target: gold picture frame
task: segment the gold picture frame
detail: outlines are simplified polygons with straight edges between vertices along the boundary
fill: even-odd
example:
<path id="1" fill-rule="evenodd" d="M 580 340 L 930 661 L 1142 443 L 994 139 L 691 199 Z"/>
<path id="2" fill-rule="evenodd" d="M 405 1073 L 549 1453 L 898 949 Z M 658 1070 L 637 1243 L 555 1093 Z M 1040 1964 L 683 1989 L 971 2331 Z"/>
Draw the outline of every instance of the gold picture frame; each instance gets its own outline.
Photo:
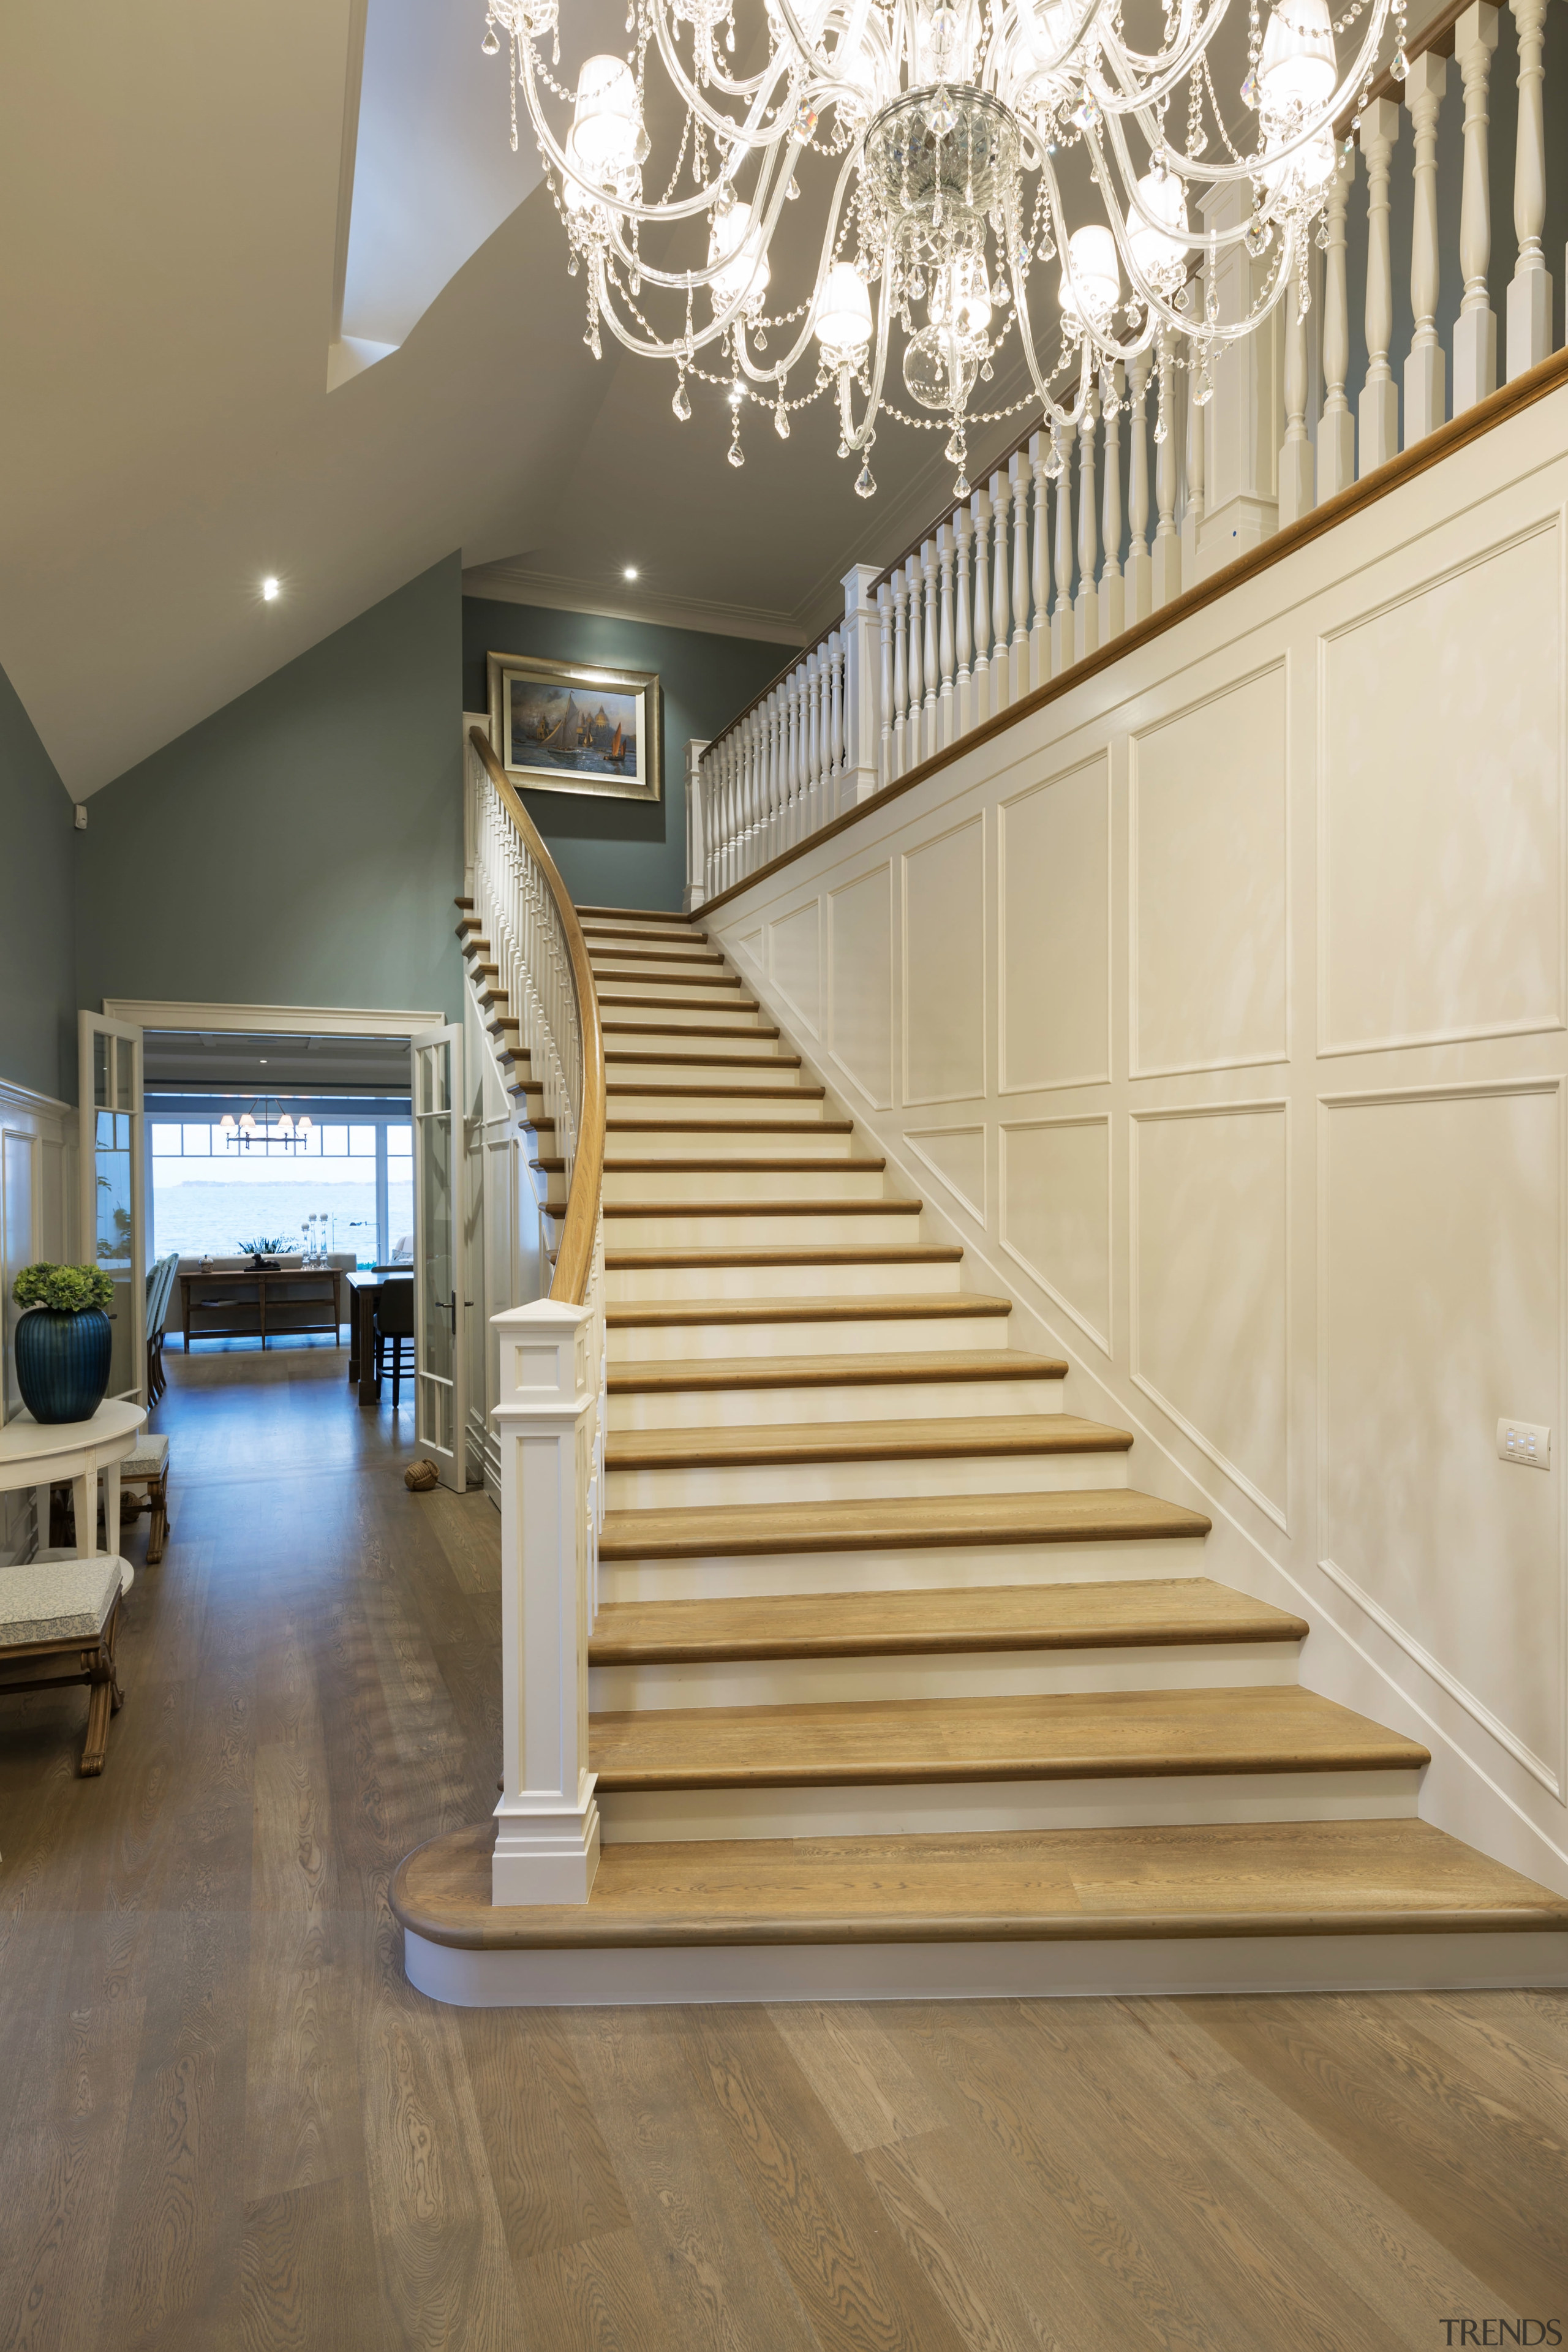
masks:
<path id="1" fill-rule="evenodd" d="M 491 740 L 509 778 L 521 789 L 575 793 L 658 803 L 662 798 L 662 708 L 658 673 L 492 652 L 487 656 Z"/>

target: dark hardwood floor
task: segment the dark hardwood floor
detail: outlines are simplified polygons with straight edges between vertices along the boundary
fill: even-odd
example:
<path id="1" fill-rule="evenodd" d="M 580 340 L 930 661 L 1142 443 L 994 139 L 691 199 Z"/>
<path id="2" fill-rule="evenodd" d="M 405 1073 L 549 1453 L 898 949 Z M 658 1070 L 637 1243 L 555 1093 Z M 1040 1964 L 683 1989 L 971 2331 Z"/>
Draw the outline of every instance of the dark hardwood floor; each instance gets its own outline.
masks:
<path id="1" fill-rule="evenodd" d="M 412 1420 L 353 1406 L 342 1353 L 324 1347 L 169 1356 L 173 1540 L 131 1594 L 121 1657 L 127 1696 L 100 1781 L 77 1780 L 83 1694 L 0 1701 L 0 2347 L 95 2352 L 138 2347 L 568 2352 L 1004 2352 L 1056 2346 L 1065 2352 L 1341 2352 L 1499 2340 L 1444 2322 L 1556 2317 L 1568 2339 L 1568 1997 L 1529 1994 L 464 2013 L 433 2005 L 407 1987 L 385 1895 L 391 1869 L 415 1843 L 489 1811 L 499 1741 L 499 1521 L 485 1498 L 405 1491 Z"/>

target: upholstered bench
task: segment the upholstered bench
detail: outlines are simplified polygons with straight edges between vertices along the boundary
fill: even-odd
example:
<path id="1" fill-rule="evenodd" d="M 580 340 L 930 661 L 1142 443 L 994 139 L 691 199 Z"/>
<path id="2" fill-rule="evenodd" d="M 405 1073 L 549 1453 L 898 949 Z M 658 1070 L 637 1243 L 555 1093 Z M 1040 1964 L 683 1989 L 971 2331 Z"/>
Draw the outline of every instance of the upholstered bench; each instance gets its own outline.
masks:
<path id="1" fill-rule="evenodd" d="M 142 1494 L 146 1497 L 150 1517 L 146 1559 L 149 1565 L 157 1564 L 162 1559 L 168 1531 L 167 1486 L 169 1465 L 169 1436 L 143 1430 L 132 1452 L 121 1462 L 121 1520 L 140 1514 Z M 134 1489 L 139 1497 L 130 1514 L 126 1507 L 127 1491 Z"/>
<path id="2" fill-rule="evenodd" d="M 75 1671 L 32 1673 L 19 1679 L 0 1681 L 0 1696 L 84 1684 L 90 1686 L 86 1735 L 79 1772 L 87 1778 L 103 1771 L 109 1718 L 123 1703 L 114 1667 L 121 1596 L 132 1586 L 134 1571 L 127 1561 L 103 1554 L 82 1558 L 45 1552 L 26 1565 L 0 1568 L 0 1669 L 17 1664 L 35 1668 L 74 1657 Z"/>

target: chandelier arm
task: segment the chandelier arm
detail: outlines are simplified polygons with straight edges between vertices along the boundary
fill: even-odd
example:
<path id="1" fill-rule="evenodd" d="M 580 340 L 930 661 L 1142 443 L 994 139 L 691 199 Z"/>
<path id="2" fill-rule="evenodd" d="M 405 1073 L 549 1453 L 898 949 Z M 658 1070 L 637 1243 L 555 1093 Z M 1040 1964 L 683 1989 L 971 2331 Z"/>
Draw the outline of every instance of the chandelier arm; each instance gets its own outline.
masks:
<path id="1" fill-rule="evenodd" d="M 732 188 L 735 173 L 748 150 L 742 149 L 718 176 L 689 199 L 650 206 L 628 197 L 612 194 L 598 183 L 585 177 L 573 164 L 545 121 L 532 79 L 531 44 L 525 45 L 523 83 L 525 100 L 540 149 L 563 178 L 576 186 L 596 205 L 629 220 L 659 224 L 692 216 L 709 210 L 726 188 Z M 788 125 L 781 127 L 778 137 L 788 135 Z"/>
<path id="2" fill-rule="evenodd" d="M 795 364 L 806 348 L 815 331 L 818 302 L 836 238 L 855 157 L 851 153 L 840 170 L 830 207 L 805 317 L 797 339 L 784 356 L 766 370 L 754 365 L 742 341 L 741 356 L 743 372 L 754 382 L 781 381 Z M 766 239 L 763 240 L 763 250 L 766 250 Z"/>
<path id="3" fill-rule="evenodd" d="M 1080 369 L 1078 395 L 1070 409 L 1059 403 L 1050 391 L 1050 379 L 1043 373 L 1037 355 L 1027 301 L 1026 278 L 1015 264 L 1009 270 L 1022 349 L 1045 416 L 1050 420 L 1053 434 L 1076 426 L 1080 417 L 1089 378 L 1086 343 Z"/>
<path id="4" fill-rule="evenodd" d="M 733 79 L 725 73 L 718 52 L 713 47 L 710 26 L 708 81 L 730 97 L 749 98 L 763 87 L 776 66 L 776 57 L 771 55 L 768 62 L 756 76 Z M 655 20 L 656 31 L 659 29 L 664 14 L 665 0 L 647 0 L 647 14 Z M 668 57 L 665 42 L 661 37 L 659 44 L 661 55 Z M 685 68 L 680 68 L 682 81 L 686 80 Z"/>
<path id="5" fill-rule="evenodd" d="M 873 441 L 876 419 L 881 408 L 892 312 L 890 288 L 894 245 L 890 236 L 884 244 L 877 332 L 875 364 L 865 418 L 858 428 L 854 427 L 852 404 L 853 373 L 847 362 L 839 369 L 839 398 L 842 435 L 847 451 L 861 455 Z"/>
<path id="6" fill-rule="evenodd" d="M 758 80 L 744 124 L 712 110 L 686 72 L 667 22 L 661 0 L 653 0 L 652 13 L 660 57 L 671 81 L 691 114 L 719 136 L 730 141 L 742 140 L 749 148 L 771 144 L 786 133 L 790 126 L 781 118 L 775 129 L 770 131 L 761 124 L 762 110 L 775 83 L 787 70 L 790 60 L 782 47 L 774 52 Z"/>
<path id="7" fill-rule="evenodd" d="M 611 248 L 626 268 L 636 271 L 650 284 L 678 292 L 689 292 L 711 284 L 720 275 L 735 265 L 735 254 L 721 256 L 700 268 L 673 272 L 661 270 L 622 243 L 618 223 L 610 231 Z M 777 190 L 767 215 L 755 228 L 759 253 L 766 252 L 801 146 L 797 139 L 786 158 L 788 168 L 779 173 Z M 763 201 L 771 173 L 778 169 L 777 152 L 763 159 L 752 206 Z M 735 314 L 733 305 L 725 316 L 731 319 Z M 706 331 L 700 341 L 710 340 Z"/>

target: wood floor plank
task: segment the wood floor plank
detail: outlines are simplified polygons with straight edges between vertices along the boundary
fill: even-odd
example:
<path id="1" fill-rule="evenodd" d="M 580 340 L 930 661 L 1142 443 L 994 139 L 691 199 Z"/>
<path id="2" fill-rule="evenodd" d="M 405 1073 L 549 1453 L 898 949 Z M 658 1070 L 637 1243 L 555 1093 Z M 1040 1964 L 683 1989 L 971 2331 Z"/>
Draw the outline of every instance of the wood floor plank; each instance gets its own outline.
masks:
<path id="1" fill-rule="evenodd" d="M 939 2127 L 941 2120 L 870 2006 L 848 2002 L 770 2005 L 768 2017 L 848 2148 L 858 2154 Z"/>
<path id="2" fill-rule="evenodd" d="M 510 2013 L 479 2011 L 465 2014 L 458 2021 L 464 2061 L 483 2140 L 489 2178 L 513 2257 L 533 2257 L 629 2229 L 630 2221 L 612 2159 L 579 2074 L 562 2020 L 554 2011 Z"/>

